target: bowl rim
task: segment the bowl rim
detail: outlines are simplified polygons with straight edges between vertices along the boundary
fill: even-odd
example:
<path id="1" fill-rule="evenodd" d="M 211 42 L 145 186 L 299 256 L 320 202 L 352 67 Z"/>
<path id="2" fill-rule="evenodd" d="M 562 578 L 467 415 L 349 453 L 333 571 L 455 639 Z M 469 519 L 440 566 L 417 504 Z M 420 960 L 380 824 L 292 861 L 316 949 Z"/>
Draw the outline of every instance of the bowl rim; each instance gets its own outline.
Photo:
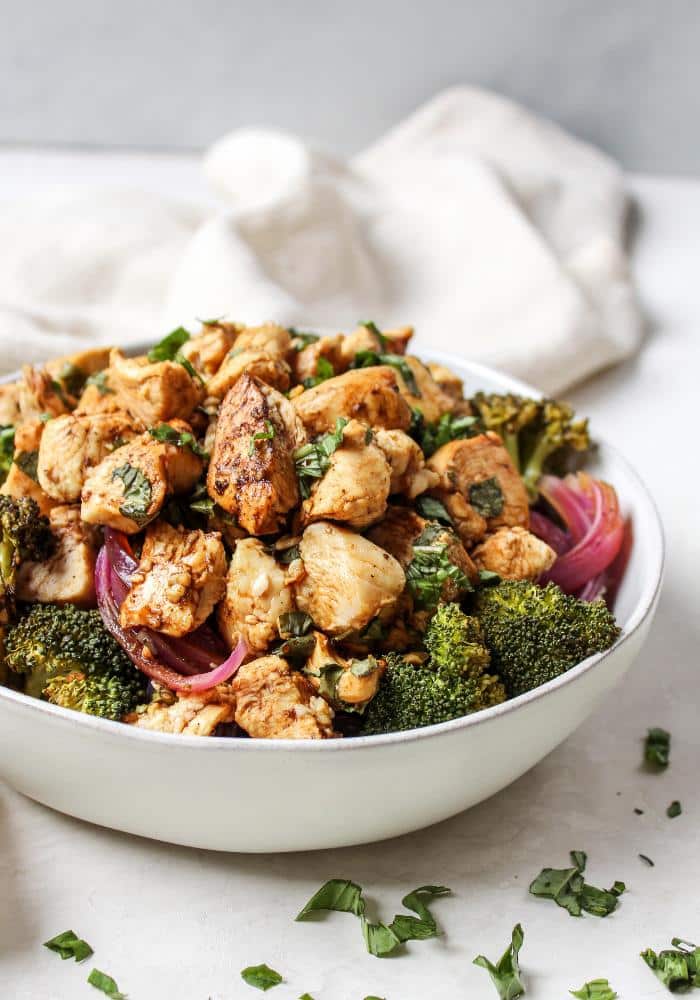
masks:
<path id="1" fill-rule="evenodd" d="M 324 753 L 357 753 L 385 746 L 394 746 L 439 737 L 484 724 L 505 716 L 552 694 L 597 667 L 629 642 L 654 610 L 662 583 L 666 556 L 663 526 L 657 506 L 642 478 L 624 456 L 603 438 L 597 438 L 600 450 L 611 455 L 615 462 L 623 466 L 652 515 L 651 566 L 638 600 L 621 635 L 609 649 L 587 658 L 558 677 L 526 693 L 470 715 L 425 727 L 393 733 L 322 740 L 304 739 L 298 740 L 215 737 L 205 738 L 145 730 L 119 722 L 81 714 L 31 697 L 0 685 L 0 700 L 16 704 L 20 709 L 52 717 L 58 722 L 80 730 L 99 733 L 108 740 L 132 740 L 153 748 L 171 746 L 203 752 L 249 753 L 253 752 Z M 541 398 L 542 392 L 522 380 L 489 366 L 467 360 L 449 352 L 433 351 L 417 340 L 421 358 L 454 368 L 462 375 L 498 380 L 506 390 Z M 0 376 L 1 385 L 21 378 L 21 371 Z M 146 349 L 148 344 L 129 345 L 129 354 Z"/>

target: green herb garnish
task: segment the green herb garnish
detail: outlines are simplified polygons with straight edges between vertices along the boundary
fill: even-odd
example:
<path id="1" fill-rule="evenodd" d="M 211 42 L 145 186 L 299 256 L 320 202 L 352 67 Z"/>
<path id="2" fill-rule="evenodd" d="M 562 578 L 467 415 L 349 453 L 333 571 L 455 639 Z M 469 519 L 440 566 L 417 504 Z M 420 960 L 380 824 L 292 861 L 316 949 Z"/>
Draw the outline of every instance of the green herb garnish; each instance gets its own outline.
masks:
<path id="1" fill-rule="evenodd" d="M 646 764 L 657 770 L 664 769 L 669 765 L 670 745 L 671 736 L 669 732 L 661 728 L 652 728 L 648 730 L 645 745 L 644 757 Z"/>
<path id="2" fill-rule="evenodd" d="M 435 521 L 451 526 L 453 525 L 453 521 L 442 501 L 428 495 L 422 494 L 415 499 L 415 506 L 419 514 L 428 520 Z"/>
<path id="3" fill-rule="evenodd" d="M 4 483 L 6 479 L 13 461 L 14 451 L 14 444 L 15 430 L 13 425 L 0 426 L 0 484 Z"/>
<path id="4" fill-rule="evenodd" d="M 406 570 L 406 579 L 407 587 L 419 608 L 435 608 L 441 599 L 445 583 L 449 580 L 461 591 L 470 591 L 472 587 L 468 577 L 449 557 L 449 544 L 452 534 L 451 529 L 430 521 L 413 543 L 413 557 Z"/>
<path id="5" fill-rule="evenodd" d="M 450 413 L 444 413 L 436 423 L 426 423 L 420 411 L 413 409 L 412 414 L 412 421 L 408 432 L 418 443 L 427 458 L 432 456 L 439 448 L 453 440 L 468 438 L 480 433 L 480 428 L 478 418 L 467 415 L 454 415 Z"/>
<path id="6" fill-rule="evenodd" d="M 611 988 L 608 979 L 596 979 L 585 984 L 578 990 L 569 990 L 570 994 L 580 1000 L 617 1000 L 618 994 Z"/>
<path id="7" fill-rule="evenodd" d="M 264 422 L 265 430 L 254 433 L 250 438 L 248 455 L 252 456 L 255 452 L 258 442 L 265 441 L 270 441 L 274 439 L 276 435 L 275 427 L 269 419 L 265 419 Z"/>
<path id="8" fill-rule="evenodd" d="M 323 356 L 319 356 L 316 363 L 316 375 L 303 379 L 302 383 L 305 389 L 310 389 L 335 376 L 335 371 L 331 362 Z"/>
<path id="9" fill-rule="evenodd" d="M 124 482 L 124 502 L 119 509 L 124 516 L 129 518 L 139 525 L 145 523 L 149 517 L 148 511 L 152 498 L 152 487 L 150 481 L 139 468 L 127 463 L 113 471 L 111 480 L 120 479 Z"/>
<path id="10" fill-rule="evenodd" d="M 318 334 L 304 331 L 300 331 L 294 328 L 289 328 L 288 331 L 292 339 L 292 346 L 295 351 L 300 352 L 309 345 L 316 342 L 321 338 Z"/>
<path id="11" fill-rule="evenodd" d="M 682 808 L 681 803 L 677 800 L 672 801 L 666 810 L 666 814 L 668 818 L 675 818 L 682 814 Z"/>
<path id="12" fill-rule="evenodd" d="M 335 430 L 327 433 L 316 440 L 297 449 L 294 453 L 294 458 L 301 496 L 304 500 L 309 497 L 313 480 L 323 478 L 330 465 L 330 457 L 342 443 L 344 429 L 348 422 L 347 418 L 337 417 L 335 426 Z"/>
<path id="13" fill-rule="evenodd" d="M 91 985 L 105 994 L 111 1000 L 127 1000 L 126 995 L 120 992 L 116 982 L 113 978 L 97 969 L 95 967 L 88 977 L 87 982 Z"/>
<path id="14" fill-rule="evenodd" d="M 81 393 L 86 383 L 87 376 L 83 371 L 71 362 L 65 362 L 57 376 L 66 392 L 73 397 L 78 397 Z"/>
<path id="15" fill-rule="evenodd" d="M 700 949 L 693 944 L 678 938 L 673 938 L 671 943 L 672 949 L 664 950 L 658 953 L 649 948 L 641 953 L 641 957 L 662 983 L 672 992 L 686 992 L 691 986 L 700 986 Z"/>
<path id="16" fill-rule="evenodd" d="M 369 350 L 357 352 L 350 365 L 351 369 L 367 368 L 377 366 L 389 366 L 393 368 L 399 373 L 411 395 L 420 398 L 422 395 L 413 371 L 403 356 L 391 353 L 379 353 Z"/>
<path id="17" fill-rule="evenodd" d="M 251 966 L 246 968 L 241 971 L 241 976 L 247 984 L 262 991 L 266 991 L 278 985 L 283 982 L 283 977 L 277 972 L 265 964 L 255 966 Z"/>
<path id="18" fill-rule="evenodd" d="M 71 929 L 58 935 L 46 942 L 44 942 L 44 946 L 50 950 L 60 955 L 63 960 L 74 958 L 76 962 L 81 962 L 86 958 L 93 954 L 93 950 L 87 942 L 77 936 Z"/>
<path id="19" fill-rule="evenodd" d="M 502 490 L 496 477 L 493 477 L 471 484 L 469 488 L 469 502 L 476 512 L 485 518 L 496 517 L 502 513 L 504 505 L 504 498 Z"/>
<path id="20" fill-rule="evenodd" d="M 284 549 L 276 549 L 273 554 L 278 562 L 284 565 L 288 565 L 301 557 L 300 549 L 298 544 L 294 544 Z"/>
<path id="21" fill-rule="evenodd" d="M 482 955 L 477 956 L 473 961 L 474 964 L 487 970 L 501 1000 L 513 1000 L 524 995 L 525 989 L 521 979 L 519 964 L 519 953 L 524 941 L 524 933 L 521 925 L 517 923 L 512 932 L 511 943 L 496 965 Z"/>
<path id="22" fill-rule="evenodd" d="M 20 451 L 14 458 L 14 464 L 26 475 L 34 481 L 38 483 L 38 458 L 39 454 L 38 450 L 33 450 L 29 451 Z"/>
<path id="23" fill-rule="evenodd" d="M 382 350 L 385 350 L 389 343 L 389 339 L 382 333 L 373 321 L 360 321 L 358 325 L 368 330 L 372 335 L 376 337 Z"/>
<path id="24" fill-rule="evenodd" d="M 159 342 L 149 351 L 147 357 L 151 363 L 176 360 L 178 354 L 182 346 L 191 339 L 189 332 L 182 327 L 178 327 L 170 333 Z"/>
<path id="25" fill-rule="evenodd" d="M 108 394 L 114 394 L 115 390 L 108 386 L 107 374 L 107 370 L 102 370 L 91 375 L 86 379 L 85 386 L 94 385 L 97 389 L 100 396 L 104 396 Z"/>
<path id="26" fill-rule="evenodd" d="M 306 612 L 295 611 L 281 614 L 278 618 L 277 624 L 279 633 L 282 638 L 305 636 L 313 626 L 313 619 Z"/>
<path id="27" fill-rule="evenodd" d="M 149 428 L 149 432 L 152 437 L 160 442 L 172 444 L 182 448 L 187 447 L 197 456 L 206 459 L 209 457 L 205 449 L 201 447 L 194 436 L 191 432 L 180 432 L 173 427 L 166 423 L 162 423 L 154 427 Z"/>
<path id="28" fill-rule="evenodd" d="M 614 911 L 618 904 L 618 898 L 626 889 L 624 883 L 616 881 L 609 890 L 600 889 L 586 883 L 583 876 L 587 861 L 585 852 L 573 850 L 570 854 L 572 862 L 572 868 L 558 870 L 545 867 L 530 885 L 529 892 L 536 896 L 551 899 L 568 911 L 570 915 L 577 917 L 584 911 L 596 916 L 605 917 Z"/>

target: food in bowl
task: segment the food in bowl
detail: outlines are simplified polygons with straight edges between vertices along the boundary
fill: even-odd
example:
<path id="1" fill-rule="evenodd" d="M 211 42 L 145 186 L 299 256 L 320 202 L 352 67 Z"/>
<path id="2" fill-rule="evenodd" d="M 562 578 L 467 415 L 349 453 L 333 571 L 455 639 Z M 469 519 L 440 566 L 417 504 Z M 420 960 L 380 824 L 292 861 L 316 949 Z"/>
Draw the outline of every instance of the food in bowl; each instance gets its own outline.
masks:
<path id="1" fill-rule="evenodd" d="M 465 399 L 460 377 L 440 364 L 425 364 L 408 352 L 412 329 L 385 330 L 367 322 L 348 335 L 321 336 L 270 324 L 254 327 L 212 319 L 195 337 L 179 327 L 141 357 L 128 357 L 118 349 L 97 349 L 24 371 L 20 380 L 0 388 L 0 450 L 6 475 L 0 497 L 3 656 L 0 677 L 4 684 L 62 707 L 157 731 L 190 735 L 298 739 L 354 737 L 419 728 L 481 711 L 539 686 L 613 644 L 619 633 L 611 608 L 624 564 L 626 533 L 614 488 L 581 471 L 592 446 L 587 427 L 564 403 L 482 392 Z"/>

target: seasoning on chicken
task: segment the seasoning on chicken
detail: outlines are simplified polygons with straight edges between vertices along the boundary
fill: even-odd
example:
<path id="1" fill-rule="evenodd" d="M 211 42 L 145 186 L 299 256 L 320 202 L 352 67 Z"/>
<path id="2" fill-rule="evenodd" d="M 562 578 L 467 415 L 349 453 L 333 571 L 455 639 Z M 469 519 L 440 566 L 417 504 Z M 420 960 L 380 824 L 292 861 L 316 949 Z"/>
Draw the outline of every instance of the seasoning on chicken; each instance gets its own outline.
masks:
<path id="1" fill-rule="evenodd" d="M 184 343 L 180 349 L 182 356 L 188 360 L 199 373 L 209 378 L 219 370 L 232 348 L 241 327 L 231 323 L 213 321 L 204 324 L 200 333 Z"/>
<path id="2" fill-rule="evenodd" d="M 39 448 L 37 472 L 39 484 L 50 497 L 63 502 L 79 501 L 86 473 L 117 447 L 134 437 L 135 433 L 133 421 L 124 411 L 87 416 L 70 414 L 61 415 L 47 422 L 44 428 Z"/>
<path id="3" fill-rule="evenodd" d="M 213 736 L 218 725 L 234 723 L 236 702 L 235 696 L 229 684 L 221 684 L 213 688 L 196 694 L 183 694 L 175 695 L 170 692 L 157 690 L 153 701 L 142 711 L 132 713 L 126 717 L 124 721 L 137 727 L 153 731 L 196 736 Z"/>
<path id="4" fill-rule="evenodd" d="M 363 660 L 343 658 L 333 646 L 332 642 L 321 632 L 312 632 L 315 639 L 314 648 L 304 667 L 304 673 L 311 685 L 338 709 L 346 708 L 357 710 L 369 703 L 376 693 L 385 668 L 384 662 L 369 655 Z"/>
<path id="5" fill-rule="evenodd" d="M 159 514 L 169 493 L 187 492 L 199 480 L 204 462 L 188 448 L 157 440 L 149 433 L 145 433 L 113 451 L 87 474 L 83 485 L 81 515 L 86 523 L 106 525 L 129 534 L 138 532 Z M 171 426 L 179 430 L 190 429 L 184 422 L 172 421 Z"/>
<path id="6" fill-rule="evenodd" d="M 222 399 L 238 381 L 243 374 L 254 376 L 282 392 L 286 391 L 291 383 L 291 369 L 288 362 L 292 353 L 291 338 L 288 330 L 274 323 L 268 323 L 259 327 L 241 328 L 235 340 L 233 347 L 217 371 L 209 381 L 207 387 L 208 395 Z"/>
<path id="7" fill-rule="evenodd" d="M 237 543 L 229 566 L 224 597 L 218 607 L 218 622 L 220 631 L 232 649 L 241 637 L 245 640 L 250 652 L 254 656 L 265 652 L 278 635 L 277 623 L 279 616 L 294 611 L 294 598 L 288 568 L 279 563 L 260 540 L 246 537 Z"/>
<path id="8" fill-rule="evenodd" d="M 535 580 L 543 573 L 550 569 L 556 559 L 556 553 L 550 546 L 525 529 L 516 526 L 511 528 L 505 527 L 488 536 L 471 554 L 478 568 L 494 572 L 504 579 L 517 580 Z"/>
<path id="9" fill-rule="evenodd" d="M 317 695 L 309 681 L 298 671 L 292 670 L 287 662 L 280 657 L 272 655 L 257 659 L 240 667 L 231 685 L 236 698 L 235 722 L 253 738 L 320 739 L 333 737 L 333 710 L 323 698 Z"/>
<path id="10" fill-rule="evenodd" d="M 400 493 L 411 499 L 436 486 L 439 480 L 438 474 L 426 467 L 424 455 L 417 443 L 404 432 L 398 429 L 390 430 L 379 428 L 375 431 L 375 443 L 383 451 L 390 466 L 391 477 L 390 490 L 391 495 Z"/>
<path id="11" fill-rule="evenodd" d="M 395 370 L 388 366 L 376 366 L 371 368 L 353 370 L 327 380 L 295 397 L 293 402 L 297 412 L 310 436 L 315 436 L 333 428 L 338 417 L 354 418 L 372 427 L 408 429 L 411 417 L 410 408 L 401 394 Z"/>
<path id="12" fill-rule="evenodd" d="M 504 526 L 529 527 L 529 500 L 527 490 L 499 436 L 491 431 L 466 439 L 454 440 L 438 449 L 428 461 L 428 467 L 440 475 L 440 486 L 446 490 L 457 490 L 480 513 L 487 519 L 489 531 Z M 500 504 L 490 508 L 485 506 L 480 510 L 478 499 L 488 481 L 500 494 Z"/>
<path id="13" fill-rule="evenodd" d="M 226 559 L 224 548 L 218 533 L 207 533 L 198 530 L 188 531 L 181 527 L 174 527 L 163 521 L 158 521 L 147 529 L 139 564 L 131 578 L 130 588 L 121 606 L 120 619 L 122 627 L 145 626 L 171 636 L 184 636 L 205 622 L 223 595 L 225 589 Z"/>
<path id="14" fill-rule="evenodd" d="M 72 604 L 82 608 L 95 607 L 94 575 L 99 538 L 96 531 L 81 520 L 80 509 L 78 505 L 54 506 L 48 513 L 49 523 L 55 542 L 54 550 L 47 560 L 39 562 L 24 561 L 19 567 L 17 577 L 17 595 L 21 601 L 60 604 Z"/>
<path id="15" fill-rule="evenodd" d="M 405 584 L 404 572 L 399 563 L 390 554 L 368 539 L 345 528 L 326 522 L 318 522 L 307 527 L 298 546 L 306 574 L 295 586 L 298 607 L 309 614 L 318 628 L 333 636 L 364 628 L 376 616 L 390 617 Z"/>
<path id="16" fill-rule="evenodd" d="M 187 420 L 196 406 L 201 402 L 204 392 L 201 381 L 190 373 L 184 365 L 175 360 L 150 362 L 146 356 L 127 358 L 118 350 L 113 350 L 110 357 L 110 371 L 109 384 L 119 399 L 121 406 L 136 420 L 148 427 L 177 418 Z"/>
<path id="17" fill-rule="evenodd" d="M 370 428 L 356 420 L 351 420 L 342 430 L 342 442 L 329 457 L 329 465 L 323 476 L 315 481 L 309 496 L 302 504 L 301 518 L 303 525 L 320 520 L 340 521 L 360 530 L 377 521 L 383 516 L 390 490 L 391 478 L 389 464 L 383 451 L 374 442 L 374 436 Z"/>
<path id="18" fill-rule="evenodd" d="M 463 383 L 461 378 L 454 372 L 442 364 L 429 362 L 426 366 L 431 376 L 442 392 L 449 396 L 456 402 L 463 401 Z"/>
<path id="19" fill-rule="evenodd" d="M 303 429 L 290 402 L 278 392 L 255 377 L 245 374 L 225 396 L 219 411 L 215 441 L 207 478 L 208 493 L 212 500 L 235 518 L 240 526 L 253 535 L 270 534 L 280 528 L 288 512 L 299 503 L 299 490 L 292 452 L 304 441 Z"/>

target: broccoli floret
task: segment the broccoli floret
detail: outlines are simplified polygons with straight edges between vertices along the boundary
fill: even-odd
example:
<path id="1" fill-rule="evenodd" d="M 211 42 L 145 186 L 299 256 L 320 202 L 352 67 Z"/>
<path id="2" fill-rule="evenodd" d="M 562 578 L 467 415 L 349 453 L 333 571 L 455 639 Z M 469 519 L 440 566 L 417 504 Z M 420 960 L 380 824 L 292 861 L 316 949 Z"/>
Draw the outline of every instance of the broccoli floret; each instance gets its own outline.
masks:
<path id="1" fill-rule="evenodd" d="M 533 400 L 513 394 L 491 394 L 477 393 L 470 402 L 485 429 L 496 432 L 502 439 L 531 496 L 536 497 L 538 481 L 546 471 L 569 471 L 575 465 L 574 456 L 590 451 L 592 445 L 586 419 L 575 420 L 572 408 L 565 403 L 553 400 Z"/>
<path id="2" fill-rule="evenodd" d="M 505 701 L 505 689 L 497 678 L 487 674 L 475 677 L 454 676 L 442 670 L 433 670 L 430 665 L 413 665 L 397 654 L 388 654 L 387 669 L 376 695 L 367 708 L 363 730 L 365 735 L 393 732 L 428 726 L 460 717 Z"/>
<path id="3" fill-rule="evenodd" d="M 487 670 L 490 664 L 490 655 L 485 643 L 481 626 L 477 617 L 466 615 L 456 603 L 447 603 L 439 606 L 429 624 L 424 639 L 425 645 L 431 655 L 430 666 L 454 676 L 477 677 Z"/>
<path id="4" fill-rule="evenodd" d="M 25 693 L 37 697 L 43 697 L 62 705 L 109 718 L 118 718 L 145 699 L 147 681 L 107 631 L 98 612 L 82 610 L 70 605 L 35 604 L 8 632 L 6 643 L 6 662 L 11 670 L 25 676 Z"/>
<path id="5" fill-rule="evenodd" d="M 510 695 L 519 695 L 555 678 L 586 658 L 611 646 L 620 633 L 614 617 L 602 601 L 586 602 L 565 594 L 553 582 L 542 588 L 528 581 L 503 581 L 498 585 L 480 589 L 475 599 L 475 610 L 481 622 L 494 669 L 504 680 Z"/>

